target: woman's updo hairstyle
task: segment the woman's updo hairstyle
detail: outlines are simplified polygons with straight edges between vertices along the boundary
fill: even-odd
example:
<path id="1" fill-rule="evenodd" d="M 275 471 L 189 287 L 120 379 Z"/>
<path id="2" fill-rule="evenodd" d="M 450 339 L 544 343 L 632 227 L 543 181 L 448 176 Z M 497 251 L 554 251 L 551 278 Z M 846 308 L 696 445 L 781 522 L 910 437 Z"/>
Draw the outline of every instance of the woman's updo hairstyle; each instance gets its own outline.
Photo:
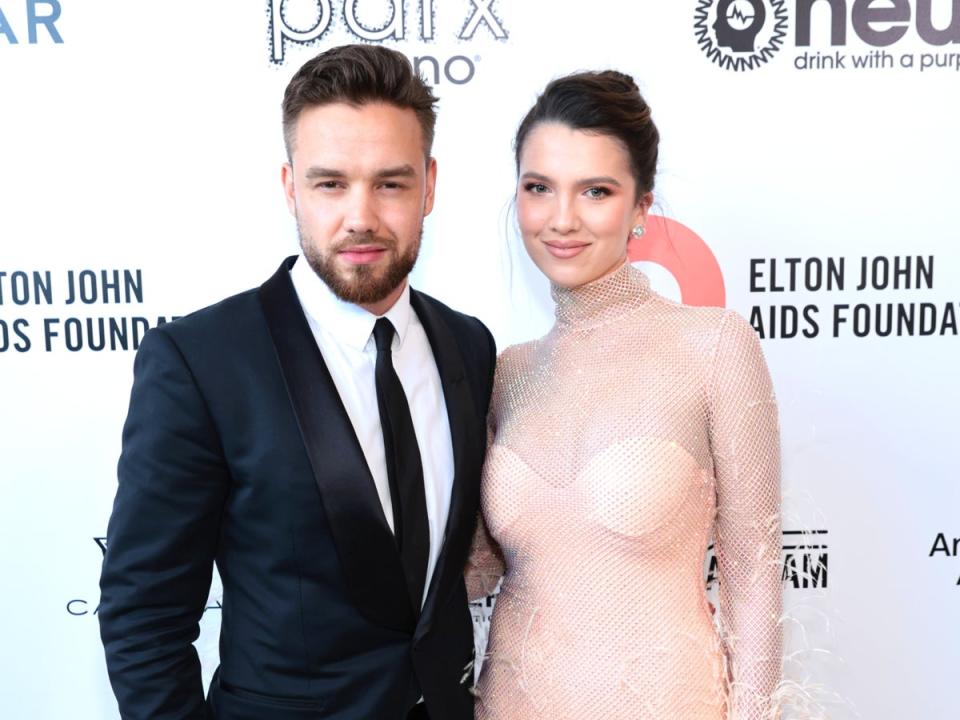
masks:
<path id="1" fill-rule="evenodd" d="M 631 170 L 637 184 L 637 200 L 653 190 L 658 156 L 659 134 L 651 116 L 651 111 L 631 76 L 617 71 L 608 70 L 597 72 L 582 72 L 555 79 L 548 84 L 519 126 L 514 143 L 516 163 L 518 173 L 523 145 L 530 132 L 541 123 L 555 122 L 574 129 L 610 136 L 620 141 L 629 154 Z"/>

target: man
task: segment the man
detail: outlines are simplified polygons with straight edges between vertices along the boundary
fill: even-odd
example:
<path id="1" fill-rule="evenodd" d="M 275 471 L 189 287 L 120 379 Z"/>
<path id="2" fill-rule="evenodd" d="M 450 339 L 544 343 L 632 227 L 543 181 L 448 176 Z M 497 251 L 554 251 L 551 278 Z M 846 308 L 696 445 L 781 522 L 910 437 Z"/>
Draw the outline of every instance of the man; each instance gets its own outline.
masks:
<path id="1" fill-rule="evenodd" d="M 264 285 L 147 333 L 139 350 L 101 585 L 100 623 L 110 677 L 124 719 L 304 720 L 313 718 L 389 720 L 471 720 L 472 626 L 461 576 L 475 523 L 495 346 L 485 326 L 410 288 L 406 280 L 418 255 L 423 219 L 432 210 L 437 163 L 430 157 L 435 99 L 403 55 L 382 47 L 352 45 L 329 50 L 305 64 L 287 87 L 283 107 L 288 160 L 281 173 L 289 206 L 298 223 L 303 255 L 288 259 Z M 215 561 L 223 582 L 220 664 L 205 700 L 194 647 Z"/>

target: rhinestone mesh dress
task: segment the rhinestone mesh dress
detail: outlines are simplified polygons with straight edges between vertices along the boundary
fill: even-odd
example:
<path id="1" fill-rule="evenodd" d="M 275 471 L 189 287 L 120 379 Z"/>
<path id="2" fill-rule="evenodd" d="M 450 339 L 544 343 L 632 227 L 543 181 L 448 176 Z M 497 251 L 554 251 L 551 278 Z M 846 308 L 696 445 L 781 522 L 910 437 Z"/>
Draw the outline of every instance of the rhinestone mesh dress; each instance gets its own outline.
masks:
<path id="1" fill-rule="evenodd" d="M 757 338 L 751 327 L 733 311 L 683 306 L 654 294 L 642 272 L 627 264 L 597 281 L 572 290 L 553 286 L 557 323 L 542 339 L 506 349 L 498 362 L 490 419 L 491 444 L 484 471 L 481 521 L 466 576 L 472 597 L 489 594 L 504 571 L 477 690 L 478 720 L 764 720 L 777 716 L 772 700 L 782 672 L 779 436 L 775 397 Z M 704 557 L 711 541 L 715 541 L 719 591 L 716 618 L 705 594 Z"/>

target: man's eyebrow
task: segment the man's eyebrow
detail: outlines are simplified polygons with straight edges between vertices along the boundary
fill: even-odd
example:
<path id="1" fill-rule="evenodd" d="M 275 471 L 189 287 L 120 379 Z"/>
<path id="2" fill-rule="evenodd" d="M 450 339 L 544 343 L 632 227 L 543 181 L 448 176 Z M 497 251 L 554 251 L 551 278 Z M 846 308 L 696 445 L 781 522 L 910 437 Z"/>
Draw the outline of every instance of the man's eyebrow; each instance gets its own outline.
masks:
<path id="1" fill-rule="evenodd" d="M 375 172 L 375 178 L 379 179 L 403 177 L 416 177 L 416 170 L 410 164 L 405 164 L 397 166 L 384 168 Z M 316 166 L 311 166 L 305 173 L 306 178 L 310 180 L 320 178 L 342 178 L 346 177 L 346 173 L 340 170 Z"/>
<path id="2" fill-rule="evenodd" d="M 377 179 L 397 177 L 416 177 L 416 170 L 408 164 L 381 169 L 376 174 Z"/>
<path id="3" fill-rule="evenodd" d="M 333 169 L 316 166 L 312 166 L 306 170 L 305 175 L 307 179 L 313 179 L 322 177 L 327 178 L 340 178 L 345 177 L 345 173 L 341 171 Z"/>

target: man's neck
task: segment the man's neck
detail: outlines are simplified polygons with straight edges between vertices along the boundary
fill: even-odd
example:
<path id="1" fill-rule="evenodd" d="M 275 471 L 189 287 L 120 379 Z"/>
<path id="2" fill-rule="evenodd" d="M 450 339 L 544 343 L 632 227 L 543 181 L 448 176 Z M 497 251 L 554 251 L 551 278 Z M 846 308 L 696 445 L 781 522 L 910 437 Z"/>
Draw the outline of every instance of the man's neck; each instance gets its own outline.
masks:
<path id="1" fill-rule="evenodd" d="M 408 280 L 405 278 L 388 296 L 379 301 L 373 303 L 359 304 L 359 306 L 374 315 L 379 317 L 385 314 L 392 308 L 402 295 L 406 287 Z"/>

